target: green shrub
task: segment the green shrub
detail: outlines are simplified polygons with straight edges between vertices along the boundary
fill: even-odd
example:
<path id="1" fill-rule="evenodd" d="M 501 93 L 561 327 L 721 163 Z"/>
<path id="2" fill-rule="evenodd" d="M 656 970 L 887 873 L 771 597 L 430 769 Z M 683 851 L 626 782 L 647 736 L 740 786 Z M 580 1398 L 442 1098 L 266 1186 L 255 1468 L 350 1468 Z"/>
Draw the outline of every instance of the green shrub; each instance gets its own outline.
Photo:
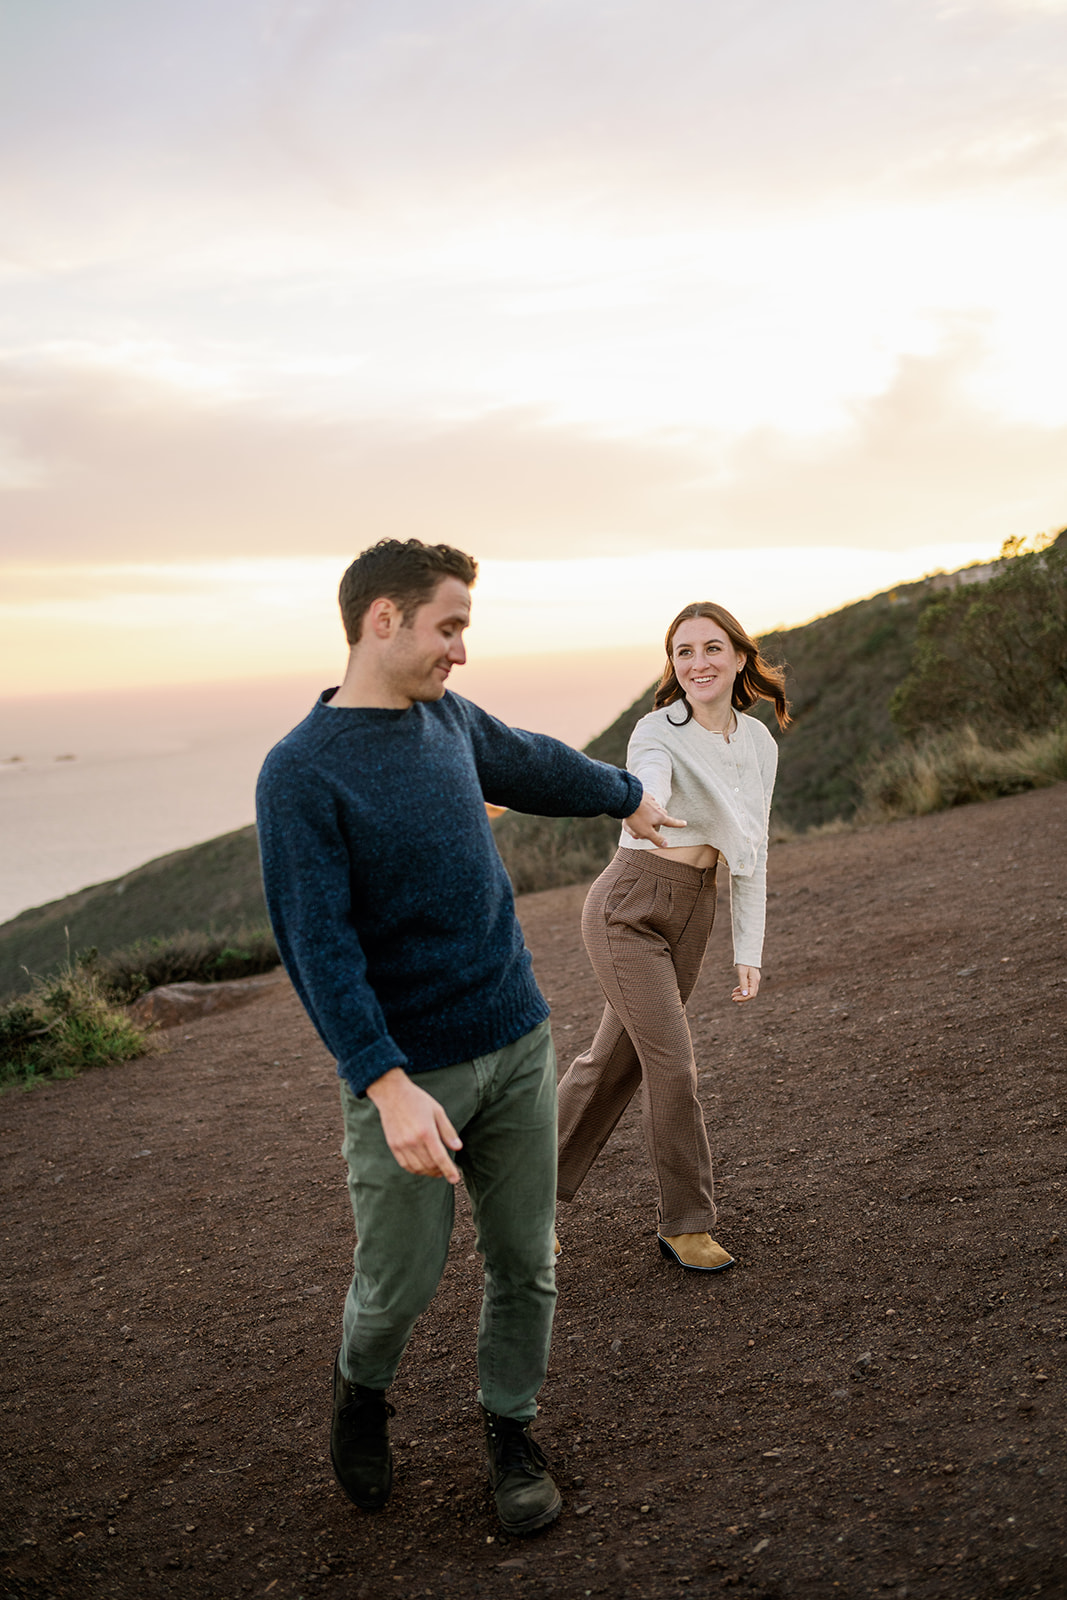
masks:
<path id="1" fill-rule="evenodd" d="M 159 985 L 186 981 L 217 982 L 252 976 L 275 968 L 280 960 L 272 933 L 264 924 L 221 934 L 185 931 L 166 937 L 142 940 L 101 957 L 95 948 L 78 954 L 78 966 L 93 977 L 103 994 L 111 1001 L 126 1004 Z"/>
<path id="2" fill-rule="evenodd" d="M 1026 735 L 1009 746 L 983 740 L 971 726 L 952 733 L 933 735 L 894 750 L 868 767 L 861 780 L 862 800 L 857 820 L 864 823 L 885 821 L 904 816 L 922 815 L 962 804 L 1020 792 L 1067 779 L 1067 723 L 1042 732 Z"/>
<path id="3" fill-rule="evenodd" d="M 27 1087 L 47 1078 L 71 1077 L 82 1069 L 128 1060 L 145 1053 L 147 1046 L 146 1033 L 107 1000 L 95 978 L 84 970 L 69 968 L 47 979 L 35 979 L 31 992 L 0 1007 L 0 1089 L 19 1084 Z"/>
<path id="4" fill-rule="evenodd" d="M 892 696 L 889 708 L 894 722 L 905 736 L 972 726 L 981 736 L 1011 737 L 1020 732 L 1041 732 L 1061 721 L 1067 709 L 1067 548 L 1062 538 L 1049 548 L 1014 556 L 988 582 L 956 588 L 927 606 L 921 614 L 911 668 Z"/>

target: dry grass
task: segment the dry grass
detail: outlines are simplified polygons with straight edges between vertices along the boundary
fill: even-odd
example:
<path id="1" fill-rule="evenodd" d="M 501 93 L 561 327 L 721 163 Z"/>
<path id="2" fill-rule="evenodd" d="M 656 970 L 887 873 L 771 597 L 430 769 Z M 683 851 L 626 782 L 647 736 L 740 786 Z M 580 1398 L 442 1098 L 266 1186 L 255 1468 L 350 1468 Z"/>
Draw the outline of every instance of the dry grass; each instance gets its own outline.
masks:
<path id="1" fill-rule="evenodd" d="M 836 835 L 853 831 L 855 824 L 853 820 L 840 817 L 835 817 L 823 823 L 811 827 L 805 830 L 804 837 L 816 837 Z"/>
<path id="2" fill-rule="evenodd" d="M 596 877 L 612 858 L 618 843 L 620 823 L 612 818 L 549 818 L 509 812 L 493 825 L 496 842 L 516 894 L 524 894 L 564 886 Z"/>
<path id="3" fill-rule="evenodd" d="M 905 816 L 924 815 L 950 807 L 1016 793 L 1067 780 L 1067 725 L 1060 725 L 1041 733 L 1029 734 L 1010 745 L 997 745 L 982 739 L 969 725 L 956 732 L 931 736 L 894 750 L 868 768 L 861 781 L 862 800 L 856 819 L 859 823 L 882 822 Z"/>

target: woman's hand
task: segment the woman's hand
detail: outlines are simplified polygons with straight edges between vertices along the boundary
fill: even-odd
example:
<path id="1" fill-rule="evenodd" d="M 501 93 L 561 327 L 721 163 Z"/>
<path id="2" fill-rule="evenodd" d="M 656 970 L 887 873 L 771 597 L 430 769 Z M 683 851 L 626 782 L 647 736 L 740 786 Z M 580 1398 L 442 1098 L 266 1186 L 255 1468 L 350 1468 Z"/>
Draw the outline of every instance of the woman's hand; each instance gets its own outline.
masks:
<path id="1" fill-rule="evenodd" d="M 683 828 L 687 825 L 685 821 L 671 817 L 647 790 L 637 810 L 623 821 L 623 828 L 632 838 L 647 840 L 659 848 L 666 848 L 666 842 L 657 830 L 661 826 L 676 828 Z"/>
<path id="2" fill-rule="evenodd" d="M 734 1002 L 741 1003 L 756 997 L 760 983 L 760 968 L 739 964 L 736 968 L 738 979 L 738 984 L 734 989 L 731 997 Z"/>

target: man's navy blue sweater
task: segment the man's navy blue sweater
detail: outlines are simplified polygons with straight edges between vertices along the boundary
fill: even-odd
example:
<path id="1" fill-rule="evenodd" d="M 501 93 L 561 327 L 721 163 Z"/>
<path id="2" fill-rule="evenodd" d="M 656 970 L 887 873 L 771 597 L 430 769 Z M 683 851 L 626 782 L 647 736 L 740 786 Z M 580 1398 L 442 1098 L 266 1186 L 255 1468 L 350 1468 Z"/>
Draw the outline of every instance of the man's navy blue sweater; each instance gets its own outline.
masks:
<path id="1" fill-rule="evenodd" d="M 422 1072 L 494 1052 L 528 1032 L 548 1015 L 514 911 L 512 889 L 492 837 L 483 801 L 541 815 L 630 815 L 640 804 L 643 786 L 630 773 L 591 760 L 553 738 L 512 729 L 452 692 L 404 710 L 331 708 L 328 690 L 308 716 L 267 755 L 257 787 L 257 820 L 267 905 L 284 964 L 314 1025 L 338 1063 L 338 1073 L 356 1094 L 393 1067 Z"/>

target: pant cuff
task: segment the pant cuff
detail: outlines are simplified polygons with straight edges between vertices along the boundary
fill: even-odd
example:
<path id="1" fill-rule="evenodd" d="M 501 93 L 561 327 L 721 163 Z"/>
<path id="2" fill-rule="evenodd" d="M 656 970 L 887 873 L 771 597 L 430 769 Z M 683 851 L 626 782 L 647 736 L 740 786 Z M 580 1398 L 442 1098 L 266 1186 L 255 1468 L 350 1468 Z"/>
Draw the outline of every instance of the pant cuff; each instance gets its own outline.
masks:
<path id="1" fill-rule="evenodd" d="M 692 1234 L 713 1231 L 717 1221 L 717 1214 L 699 1213 L 658 1222 L 657 1232 L 664 1237 L 676 1237 L 683 1234 Z"/>

